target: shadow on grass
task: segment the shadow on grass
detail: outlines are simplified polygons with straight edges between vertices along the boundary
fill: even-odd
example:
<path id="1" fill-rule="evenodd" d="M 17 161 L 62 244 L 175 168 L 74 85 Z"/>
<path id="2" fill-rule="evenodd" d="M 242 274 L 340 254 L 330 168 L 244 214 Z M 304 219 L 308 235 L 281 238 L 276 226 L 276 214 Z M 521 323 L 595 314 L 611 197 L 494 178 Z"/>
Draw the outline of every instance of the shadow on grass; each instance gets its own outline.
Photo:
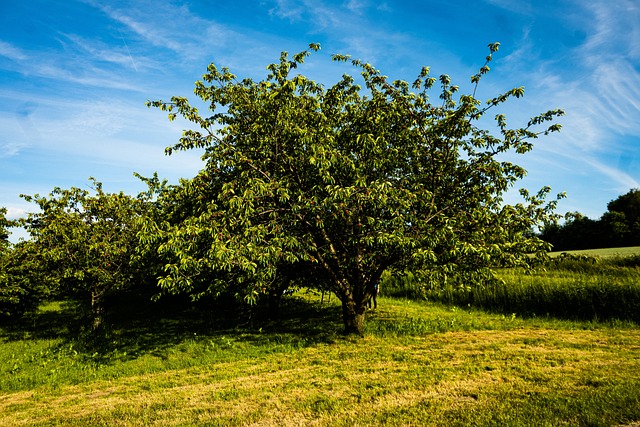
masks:
<path id="1" fill-rule="evenodd" d="M 321 343 L 332 343 L 339 335 L 341 328 L 339 307 L 322 305 L 294 296 L 283 297 L 280 314 L 276 320 L 270 319 L 266 307 L 258 306 L 250 307 L 237 305 L 233 301 L 192 303 L 178 298 L 168 298 L 155 303 L 139 297 L 111 304 L 104 328 L 96 332 L 89 331 L 86 311 L 79 304 L 72 302 L 54 303 L 11 323 L 0 325 L 0 337 L 12 341 L 35 339 L 61 340 L 60 347 L 72 346 L 80 353 L 102 363 L 111 363 L 114 352 L 132 359 L 147 354 L 163 357 L 171 348 L 184 342 L 198 340 L 220 340 L 231 338 L 236 342 L 256 347 L 276 343 L 300 347 Z"/>

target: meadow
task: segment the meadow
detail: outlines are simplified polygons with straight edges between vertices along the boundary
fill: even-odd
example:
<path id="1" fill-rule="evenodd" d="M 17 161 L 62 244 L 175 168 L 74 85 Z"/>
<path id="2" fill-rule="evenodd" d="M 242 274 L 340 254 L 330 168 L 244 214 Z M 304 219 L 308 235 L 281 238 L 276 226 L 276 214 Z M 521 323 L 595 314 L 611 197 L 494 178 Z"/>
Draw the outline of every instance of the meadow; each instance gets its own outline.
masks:
<path id="1" fill-rule="evenodd" d="M 50 302 L 22 321 L 0 326 L 0 426 L 369 426 L 620 426 L 640 423 L 640 327 L 630 310 L 637 304 L 638 268 L 633 254 L 596 260 L 581 255 L 532 274 L 512 269 L 499 272 L 510 293 L 489 287 L 475 293 L 472 300 L 447 300 L 453 293 L 441 292 L 440 298 L 410 299 L 388 289 L 378 300 L 378 308 L 368 312 L 366 338 L 346 338 L 341 335 L 340 307 L 336 299 L 301 290 L 285 299 L 281 320 L 269 321 L 257 310 L 230 311 L 225 305 L 193 306 L 173 299 L 150 306 L 131 300 L 118 306 L 109 319 L 109 327 L 100 337 L 86 333 L 78 308 L 71 302 Z M 597 293 L 585 290 L 607 288 L 606 277 L 614 296 L 635 301 L 610 301 L 627 306 L 610 310 L 607 303 L 596 312 L 579 313 L 574 307 L 586 307 L 587 295 L 594 299 Z M 573 297 L 560 303 L 553 299 Z"/>
<path id="2" fill-rule="evenodd" d="M 464 283 L 454 283 L 448 286 L 430 288 L 420 283 L 415 276 L 409 273 L 388 277 L 384 284 L 388 292 L 394 295 L 434 301 L 461 306 L 469 306 L 503 314 L 513 314 L 527 318 L 539 316 L 579 320 L 628 320 L 640 325 L 640 247 L 630 247 L 553 253 L 550 262 L 541 268 L 530 271 L 515 268 L 497 269 L 496 280 L 487 281 L 480 286 L 464 289 Z"/>

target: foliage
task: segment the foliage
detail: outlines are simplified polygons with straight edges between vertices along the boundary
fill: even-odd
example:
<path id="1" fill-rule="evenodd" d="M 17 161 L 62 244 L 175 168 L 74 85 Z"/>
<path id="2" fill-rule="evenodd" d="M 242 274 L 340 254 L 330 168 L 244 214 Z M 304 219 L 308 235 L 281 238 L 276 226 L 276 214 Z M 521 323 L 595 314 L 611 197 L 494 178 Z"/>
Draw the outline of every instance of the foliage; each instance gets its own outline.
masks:
<path id="1" fill-rule="evenodd" d="M 31 214 L 22 221 L 32 237 L 34 248 L 49 276 L 56 286 L 53 292 L 60 296 L 79 298 L 91 307 L 94 329 L 98 329 L 102 322 L 107 298 L 117 292 L 140 283 L 144 283 L 147 267 L 137 253 L 138 219 L 148 210 L 151 193 L 142 193 L 136 198 L 121 193 L 106 193 L 101 184 L 92 178 L 92 192 L 74 187 L 67 190 L 55 188 L 48 197 L 36 195 L 32 196 L 22 195 L 25 200 L 38 204 L 40 212 Z"/>
<path id="2" fill-rule="evenodd" d="M 8 241 L 9 228 L 16 226 L 17 222 L 6 219 L 6 208 L 0 208 L 0 317 L 17 317 L 38 304 L 46 290 L 46 280 L 40 275 L 41 271 L 36 261 L 37 257 L 30 242 L 21 242 L 14 246 Z"/>
<path id="3" fill-rule="evenodd" d="M 311 44 L 310 49 L 291 58 L 284 52 L 278 63 L 269 65 L 266 80 L 237 79 L 228 69 L 210 65 L 202 81 L 196 82 L 195 94 L 208 105 L 211 115 L 204 116 L 184 97 L 173 97 L 169 102 L 153 101 L 148 104 L 168 112 L 171 121 L 179 115 L 195 124 L 197 129 L 185 130 L 179 142 L 166 151 L 204 149 L 205 168 L 193 179 L 185 182 L 168 197 L 187 201 L 189 214 L 176 221 L 147 221 L 144 240 L 158 246 L 160 255 L 169 259 L 159 285 L 172 292 L 186 292 L 193 295 L 218 294 L 234 283 L 236 294 L 250 302 L 292 280 L 330 290 L 341 300 L 346 333 L 363 333 L 365 306 L 385 269 L 401 265 L 419 269 L 437 269 L 446 276 L 503 265 L 528 265 L 532 259 L 525 254 L 546 252 L 548 246 L 529 232 L 533 226 L 549 219 L 556 202 L 544 203 L 548 187 L 533 195 L 523 190 L 525 204 L 505 205 L 501 196 L 527 173 L 522 167 L 500 159 L 507 153 L 526 153 L 532 149 L 531 139 L 560 129 L 558 124 L 540 127 L 563 113 L 556 109 L 532 118 L 524 128 L 509 129 L 504 114 L 496 114 L 498 136 L 480 127 L 481 119 L 510 98 L 523 96 L 524 88 L 513 89 L 482 104 L 473 95 L 499 44 L 492 44 L 485 64 L 472 79 L 472 94 L 456 97 L 459 89 L 446 74 L 434 79 L 425 66 L 414 83 L 390 81 L 370 64 L 341 55 L 332 56 L 336 62 L 349 62 L 361 73 L 365 90 L 348 74 L 328 89 L 304 76 L 292 74 L 319 45 Z M 430 101 L 429 92 L 439 82 L 440 101 Z"/>
<path id="4" fill-rule="evenodd" d="M 0 255 L 5 251 L 9 249 L 10 245 L 9 239 L 9 232 L 8 228 L 12 225 L 12 221 L 11 221 L 6 218 L 7 210 L 6 208 L 0 207 Z"/>
<path id="5" fill-rule="evenodd" d="M 540 238 L 552 244 L 553 251 L 579 250 L 599 248 L 609 246 L 601 223 L 584 216 L 576 212 L 566 214 L 566 220 L 563 224 L 553 223 L 546 224 L 543 229 Z"/>
<path id="6" fill-rule="evenodd" d="M 618 246 L 631 246 L 640 245 L 640 189 L 633 189 L 628 192 L 609 202 L 607 206 L 608 212 L 603 216 L 602 220 L 608 227 L 613 238 L 620 243 Z"/>
<path id="7" fill-rule="evenodd" d="M 36 245 L 29 241 L 22 241 L 0 254 L 0 317 L 17 317 L 34 308 L 48 295 L 50 289 L 54 287 L 55 281 L 51 279 L 40 260 Z"/>
<path id="8" fill-rule="evenodd" d="M 553 245 L 554 250 L 558 251 L 631 246 L 640 245 L 640 189 L 633 189 L 628 192 L 609 202 L 606 211 L 599 220 L 592 220 L 577 212 L 567 213 L 565 224 L 549 223 L 543 228 L 540 237 Z"/>

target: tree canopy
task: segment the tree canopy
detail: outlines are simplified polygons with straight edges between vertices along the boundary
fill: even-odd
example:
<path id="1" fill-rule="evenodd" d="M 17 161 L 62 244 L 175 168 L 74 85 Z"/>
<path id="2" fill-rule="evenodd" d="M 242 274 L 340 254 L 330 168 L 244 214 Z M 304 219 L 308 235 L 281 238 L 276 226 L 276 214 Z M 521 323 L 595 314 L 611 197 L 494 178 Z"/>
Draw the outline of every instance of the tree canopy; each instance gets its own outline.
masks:
<path id="1" fill-rule="evenodd" d="M 141 193 L 136 198 L 122 193 L 106 193 L 101 183 L 92 178 L 91 191 L 73 187 L 69 189 L 55 188 L 48 196 L 32 195 L 23 195 L 23 199 L 37 204 L 41 211 L 29 215 L 23 222 L 33 240 L 24 244 L 32 245 L 39 258 L 39 266 L 47 270 L 52 292 L 84 301 L 92 310 L 92 329 L 98 329 L 103 321 L 106 298 L 133 286 L 142 286 L 153 271 L 138 250 L 138 233 L 139 220 L 143 215 L 150 216 L 148 211 L 153 192 Z M 148 179 L 158 189 L 161 185 L 157 180 Z"/>
<path id="2" fill-rule="evenodd" d="M 401 80 L 391 81 L 372 65 L 343 55 L 333 55 L 333 61 L 349 64 L 362 75 L 358 80 L 347 74 L 329 88 L 295 72 L 310 54 L 321 49 L 317 43 L 291 58 L 285 51 L 278 62 L 270 65 L 265 80 L 239 79 L 228 69 L 211 64 L 193 91 L 211 110 L 205 117 L 184 96 L 147 103 L 168 113 L 171 121 L 179 115 L 193 123 L 194 129 L 185 130 L 178 143 L 166 149 L 168 155 L 180 150 L 203 149 L 204 167 L 197 176 L 161 193 L 160 200 L 173 214 L 161 219 L 147 219 L 140 236 L 148 245 L 156 247 L 166 264 L 159 285 L 169 292 L 187 292 L 195 297 L 229 291 L 251 302 L 293 280 L 334 292 L 342 303 L 345 332 L 363 334 L 366 304 L 385 269 L 406 267 L 439 272 L 442 281 L 455 274 L 486 275 L 491 267 L 532 263 L 531 253 L 543 254 L 549 246 L 530 231 L 551 216 L 556 202 L 545 202 L 548 187 L 533 195 L 522 189 L 523 204 L 505 205 L 503 195 L 527 173 L 522 167 L 503 159 L 505 154 L 530 152 L 533 139 L 561 128 L 552 121 L 563 112 L 555 109 L 533 117 L 524 127 L 510 128 L 503 113 L 495 114 L 495 132 L 482 127 L 482 118 L 511 98 L 524 96 L 524 88 L 516 88 L 483 103 L 475 97 L 476 89 L 499 45 L 495 42 L 478 73 L 471 78 L 470 94 L 458 95 L 460 88 L 446 75 L 431 77 L 426 66 L 412 84 Z M 435 85 L 440 87 L 438 100 L 429 96 Z"/>

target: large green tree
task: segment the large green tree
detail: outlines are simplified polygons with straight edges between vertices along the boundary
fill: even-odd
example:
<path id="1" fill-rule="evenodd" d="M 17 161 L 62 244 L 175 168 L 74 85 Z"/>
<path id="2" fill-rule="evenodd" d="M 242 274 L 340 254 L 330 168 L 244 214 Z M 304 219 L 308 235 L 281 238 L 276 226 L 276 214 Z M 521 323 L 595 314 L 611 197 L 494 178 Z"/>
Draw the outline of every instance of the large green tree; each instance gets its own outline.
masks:
<path id="1" fill-rule="evenodd" d="M 202 81 L 196 82 L 195 94 L 209 107 L 210 115 L 203 115 L 183 97 L 148 103 L 168 112 L 170 120 L 181 116 L 196 125 L 166 151 L 204 149 L 202 172 L 182 185 L 183 199 L 188 201 L 190 212 L 178 221 L 149 221 L 145 226 L 146 240 L 158 242 L 160 254 L 168 260 L 160 283 L 165 289 L 200 294 L 218 293 L 232 282 L 244 299 L 254 301 L 277 283 L 294 278 L 332 291 L 341 301 L 345 332 L 363 334 L 366 304 L 383 272 L 390 268 L 438 269 L 445 275 L 487 272 L 491 266 L 524 265 L 532 260 L 527 254 L 544 252 L 549 246 L 531 234 L 531 228 L 549 216 L 556 202 L 544 202 L 548 187 L 533 196 L 523 190 L 524 203 L 513 205 L 504 204 L 503 195 L 527 172 L 521 167 L 506 160 L 505 154 L 529 152 L 537 135 L 559 130 L 559 124 L 544 125 L 563 113 L 556 109 L 534 117 L 522 128 L 510 129 L 503 114 L 495 115 L 495 127 L 483 118 L 510 98 L 523 96 L 524 88 L 516 88 L 483 103 L 475 98 L 476 88 L 499 44 L 492 44 L 485 64 L 471 80 L 470 94 L 460 95 L 448 76 L 431 77 L 425 67 L 412 85 L 404 81 L 390 81 L 370 64 L 341 55 L 332 56 L 335 61 L 350 64 L 360 72 L 364 88 L 349 74 L 328 88 L 294 72 L 319 45 L 311 44 L 309 50 L 290 57 L 284 52 L 278 63 L 270 64 L 265 80 L 239 79 L 227 69 L 210 65 Z M 440 86 L 439 99 L 431 100 L 428 93 L 436 83 Z"/>

